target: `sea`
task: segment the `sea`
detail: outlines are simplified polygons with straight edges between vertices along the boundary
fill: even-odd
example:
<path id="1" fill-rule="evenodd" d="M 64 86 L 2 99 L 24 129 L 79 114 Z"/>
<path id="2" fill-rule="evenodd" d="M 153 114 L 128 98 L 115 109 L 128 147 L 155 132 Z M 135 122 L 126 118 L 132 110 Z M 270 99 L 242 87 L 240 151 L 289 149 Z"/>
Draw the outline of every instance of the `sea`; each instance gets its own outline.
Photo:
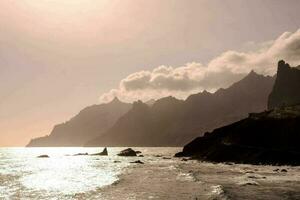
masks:
<path id="1" fill-rule="evenodd" d="M 91 199 L 110 200 L 117 199 L 121 200 L 160 199 L 231 199 L 300 199 L 300 167 L 286 166 L 267 166 L 239 165 L 231 163 L 212 163 L 202 162 L 185 158 L 174 158 L 174 154 L 182 150 L 182 148 L 153 147 L 149 148 L 131 147 L 142 152 L 140 157 L 123 157 L 116 155 L 127 147 L 117 148 L 108 148 L 108 156 L 100 156 L 84 155 L 102 152 L 103 148 L 65 147 L 52 148 L 0 148 L 0 199 L 11 199 L 15 200 L 24 199 L 63 199 Z M 40 155 L 48 155 L 48 158 L 39 158 Z M 134 162 L 140 160 L 143 164 Z"/>

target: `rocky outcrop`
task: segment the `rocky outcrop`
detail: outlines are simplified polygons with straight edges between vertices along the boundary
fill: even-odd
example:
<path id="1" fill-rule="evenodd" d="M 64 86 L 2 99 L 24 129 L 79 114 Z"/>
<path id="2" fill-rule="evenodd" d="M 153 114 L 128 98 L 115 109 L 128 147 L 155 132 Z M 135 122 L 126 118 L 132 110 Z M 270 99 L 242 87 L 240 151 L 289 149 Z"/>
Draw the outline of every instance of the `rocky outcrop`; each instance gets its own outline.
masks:
<path id="1" fill-rule="evenodd" d="M 107 156 L 108 154 L 107 148 L 105 147 L 102 152 L 93 154 L 90 155 L 99 156 Z"/>
<path id="2" fill-rule="evenodd" d="M 121 156 L 137 156 L 137 154 L 133 149 L 129 148 L 127 149 L 126 149 L 122 151 L 118 154 L 116 155 Z"/>
<path id="3" fill-rule="evenodd" d="M 290 67 L 289 63 L 284 63 L 286 62 L 282 60 L 278 62 L 278 66 L 277 77 L 272 91 L 269 97 L 268 106 L 269 109 L 272 109 L 276 107 L 294 105 L 300 102 L 300 73 L 299 66 L 297 67 Z"/>
<path id="4" fill-rule="evenodd" d="M 270 110 L 259 113 L 250 113 L 248 117 L 242 120 L 226 126 L 216 129 L 212 133 L 207 132 L 203 137 L 199 137 L 194 140 L 185 146 L 182 152 L 176 154 L 176 156 L 189 156 L 203 160 L 217 162 L 230 162 L 256 164 L 287 165 L 300 165 L 300 99 L 298 99 L 299 91 L 300 87 L 299 82 L 299 70 L 290 68 L 284 61 L 279 61 L 278 66 L 278 71 L 277 76 L 273 90 L 269 98 L 269 104 Z M 290 104 L 293 106 L 288 106 Z"/>
<path id="5" fill-rule="evenodd" d="M 255 164 L 286 165 L 300 165 L 300 147 L 299 143 L 300 139 L 300 106 L 294 106 L 290 107 L 284 107 L 256 114 L 252 114 L 247 118 L 232 124 L 216 129 L 212 133 L 207 133 L 202 137 L 197 138 L 185 146 L 182 152 L 176 154 L 176 156 L 190 156 L 202 160 L 216 162 L 229 162 Z"/>
<path id="6" fill-rule="evenodd" d="M 36 157 L 38 158 L 49 158 L 49 156 L 45 154 L 46 155 L 40 155 Z"/>
<path id="7" fill-rule="evenodd" d="M 108 104 L 95 105 L 88 107 L 84 109 L 77 115 L 68 121 L 64 123 L 55 126 L 52 131 L 50 135 L 43 137 L 32 139 L 27 146 L 30 147 L 58 146 L 82 146 L 88 141 L 95 137 L 100 135 L 107 130 L 123 115 L 131 108 L 132 104 L 123 103 L 116 98 Z"/>
<path id="8" fill-rule="evenodd" d="M 140 101 L 134 103 L 132 109 L 119 119 L 109 130 L 88 142 L 85 146 L 183 146 L 202 133 L 238 120 L 247 117 L 249 112 L 258 112 L 267 109 L 267 100 L 273 86 L 274 78 L 265 76 L 259 75 L 252 71 L 244 78 L 226 89 L 220 89 L 214 93 L 210 93 L 205 91 L 188 97 L 185 101 L 176 99 L 173 97 L 167 97 L 157 100 L 150 106 Z"/>

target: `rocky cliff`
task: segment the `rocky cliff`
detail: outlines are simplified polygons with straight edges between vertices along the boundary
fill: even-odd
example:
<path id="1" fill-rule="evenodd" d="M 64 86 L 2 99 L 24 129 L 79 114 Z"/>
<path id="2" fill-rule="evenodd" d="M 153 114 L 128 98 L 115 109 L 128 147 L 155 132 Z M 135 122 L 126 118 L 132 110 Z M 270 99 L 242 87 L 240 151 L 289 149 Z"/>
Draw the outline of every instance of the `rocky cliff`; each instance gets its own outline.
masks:
<path id="1" fill-rule="evenodd" d="M 300 73 L 299 66 L 297 67 L 290 67 L 290 65 L 282 60 L 278 63 L 277 77 L 272 91 L 269 97 L 268 106 L 269 109 L 282 106 L 294 105 L 300 102 Z"/>

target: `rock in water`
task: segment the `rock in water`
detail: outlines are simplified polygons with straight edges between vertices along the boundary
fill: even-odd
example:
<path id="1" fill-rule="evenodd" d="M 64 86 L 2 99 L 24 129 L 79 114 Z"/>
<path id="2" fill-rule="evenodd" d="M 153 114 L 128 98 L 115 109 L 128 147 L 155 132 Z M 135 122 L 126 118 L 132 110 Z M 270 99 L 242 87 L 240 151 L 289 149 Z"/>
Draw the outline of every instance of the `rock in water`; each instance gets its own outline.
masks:
<path id="1" fill-rule="evenodd" d="M 107 148 L 105 147 L 103 151 L 100 153 L 90 154 L 93 155 L 98 155 L 103 156 L 107 156 L 108 154 Z"/>
<path id="2" fill-rule="evenodd" d="M 38 156 L 38 158 L 49 158 L 49 156 L 47 155 L 42 155 Z"/>
<path id="3" fill-rule="evenodd" d="M 143 164 L 145 163 L 139 160 L 135 161 L 129 163 L 141 164 Z"/>
<path id="4" fill-rule="evenodd" d="M 76 154 L 72 155 L 74 156 L 84 156 L 89 154 L 87 153 L 78 153 Z"/>
<path id="5" fill-rule="evenodd" d="M 122 151 L 117 155 L 119 156 L 137 156 L 136 152 L 132 149 L 131 148 L 127 148 L 129 149 L 126 149 Z"/>

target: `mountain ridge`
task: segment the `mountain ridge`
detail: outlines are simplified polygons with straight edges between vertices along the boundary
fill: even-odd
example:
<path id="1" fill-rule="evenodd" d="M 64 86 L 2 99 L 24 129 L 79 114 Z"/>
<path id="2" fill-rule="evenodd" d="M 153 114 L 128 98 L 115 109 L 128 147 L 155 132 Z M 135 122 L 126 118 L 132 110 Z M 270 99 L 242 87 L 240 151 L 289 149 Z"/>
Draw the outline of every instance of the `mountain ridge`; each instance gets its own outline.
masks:
<path id="1" fill-rule="evenodd" d="M 96 105 L 92 105 L 87 107 L 83 109 L 76 115 L 69 120 L 61 124 L 55 125 L 53 129 L 49 135 L 33 139 L 28 143 L 27 147 L 48 146 L 83 146 L 84 143 L 100 134 L 114 124 L 117 119 L 125 113 L 131 108 L 131 104 L 121 102 L 119 99 L 115 98 L 111 102 L 104 104 Z"/>
<path id="2" fill-rule="evenodd" d="M 88 142 L 85 146 L 182 146 L 197 136 L 202 132 L 210 130 L 217 127 L 246 117 L 249 112 L 261 111 L 267 108 L 267 99 L 273 85 L 274 77 L 260 75 L 251 71 L 248 75 L 236 83 L 225 89 L 221 89 L 214 93 L 210 93 L 206 91 L 191 95 L 184 101 L 171 97 L 166 97 L 158 100 L 150 107 L 140 101 L 133 104 L 133 108 L 118 120 L 114 126 L 98 137 Z"/>

